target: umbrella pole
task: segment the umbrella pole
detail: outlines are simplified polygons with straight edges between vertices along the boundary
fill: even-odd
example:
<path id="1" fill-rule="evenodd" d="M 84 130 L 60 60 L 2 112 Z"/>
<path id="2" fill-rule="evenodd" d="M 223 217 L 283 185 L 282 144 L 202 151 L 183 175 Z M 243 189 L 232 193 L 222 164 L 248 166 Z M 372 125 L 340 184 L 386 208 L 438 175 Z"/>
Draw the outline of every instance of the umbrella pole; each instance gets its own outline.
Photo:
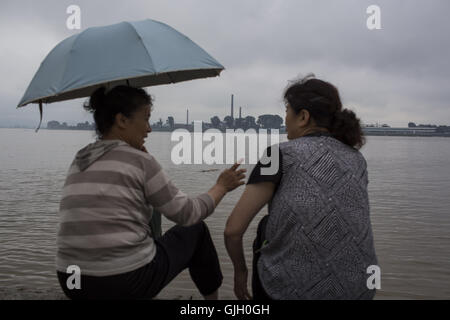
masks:
<path id="1" fill-rule="evenodd" d="M 40 117 L 40 121 L 38 126 L 35 130 L 36 134 L 39 129 L 41 125 L 42 121 L 43 110 L 42 107 L 42 100 L 39 100 L 39 105 Z"/>

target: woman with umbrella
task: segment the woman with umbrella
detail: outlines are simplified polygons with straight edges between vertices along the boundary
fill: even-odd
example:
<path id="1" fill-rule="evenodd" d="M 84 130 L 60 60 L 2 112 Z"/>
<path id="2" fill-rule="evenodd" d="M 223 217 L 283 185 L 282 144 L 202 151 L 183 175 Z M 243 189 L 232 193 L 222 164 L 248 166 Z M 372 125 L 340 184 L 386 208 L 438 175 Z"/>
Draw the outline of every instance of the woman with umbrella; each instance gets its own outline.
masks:
<path id="1" fill-rule="evenodd" d="M 140 21 L 125 21 L 111 25 L 88 28 L 63 40 L 54 47 L 42 62 L 19 103 L 18 108 L 33 103 L 39 104 L 40 120 L 38 130 L 42 121 L 43 104 L 91 96 L 86 109 L 93 112 L 99 140 L 79 150 L 68 172 L 60 206 L 60 227 L 57 239 L 57 263 L 58 277 L 65 294 L 72 298 L 152 298 L 182 270 L 188 268 L 195 284 L 206 298 L 217 298 L 217 292 L 222 280 L 217 254 L 206 226 L 202 221 L 211 214 L 226 193 L 243 184 L 244 170 L 237 170 L 237 164 L 220 175 L 215 185 L 206 193 L 191 199 L 172 183 L 156 160 L 143 146 L 145 138 L 151 129 L 148 123 L 152 104 L 150 96 L 139 88 L 218 76 L 224 68 L 221 64 L 186 36 L 162 22 L 147 19 Z M 159 239 L 159 212 L 183 227 L 175 226 Z M 66 272 L 70 265 L 81 271 L 81 289 L 69 283 L 72 279 Z"/>
<path id="2" fill-rule="evenodd" d="M 127 86 L 118 86 L 109 91 L 102 87 L 94 92 L 85 108 L 93 113 L 99 140 L 79 150 L 68 172 L 60 205 L 60 226 L 57 239 L 57 274 L 62 288 L 67 296 L 74 299 L 106 299 L 153 298 L 181 271 L 188 268 L 192 279 L 202 295 L 207 299 L 217 299 L 222 277 L 218 257 L 207 226 L 203 220 L 212 213 L 226 193 L 243 184 L 245 169 L 237 170 L 238 164 L 222 172 L 211 190 L 191 199 L 172 183 L 153 155 L 149 154 L 143 145 L 144 140 L 151 131 L 149 121 L 153 99 L 143 90 Z M 150 223 L 154 209 L 178 224 L 159 238 L 157 228 L 151 228 Z M 70 265 L 79 266 L 81 273 L 81 287 L 76 289 L 69 285 L 71 273 L 65 273 Z"/>

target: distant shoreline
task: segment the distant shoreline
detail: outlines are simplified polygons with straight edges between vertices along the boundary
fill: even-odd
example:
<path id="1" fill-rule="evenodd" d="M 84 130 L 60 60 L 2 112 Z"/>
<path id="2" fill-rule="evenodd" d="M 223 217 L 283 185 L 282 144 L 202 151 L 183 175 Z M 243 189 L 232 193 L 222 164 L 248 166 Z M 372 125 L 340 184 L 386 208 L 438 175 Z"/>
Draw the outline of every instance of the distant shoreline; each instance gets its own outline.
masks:
<path id="1" fill-rule="evenodd" d="M 388 136 L 421 137 L 450 137 L 450 132 L 445 132 L 441 133 L 437 132 L 434 132 L 428 128 L 417 129 L 407 128 L 378 128 L 363 128 L 364 136 Z M 192 132 L 194 131 L 184 128 L 156 128 L 152 128 L 152 132 L 172 132 L 178 129 L 184 129 Z M 40 130 L 51 130 L 74 131 L 95 131 L 92 129 L 86 129 L 70 128 L 64 129 L 44 128 L 40 128 Z M 0 127 L 0 129 L 30 129 L 34 130 L 36 128 L 26 127 Z M 284 128 L 278 129 L 280 134 L 287 134 Z M 270 128 L 266 129 L 265 128 L 255 129 L 256 133 L 261 129 L 267 130 L 268 133 L 270 133 Z M 229 130 L 239 130 L 237 129 L 245 130 L 241 128 L 232 129 Z M 207 130 L 213 128 L 204 129 L 203 132 Z M 226 132 L 223 130 L 219 130 L 223 133 Z"/>

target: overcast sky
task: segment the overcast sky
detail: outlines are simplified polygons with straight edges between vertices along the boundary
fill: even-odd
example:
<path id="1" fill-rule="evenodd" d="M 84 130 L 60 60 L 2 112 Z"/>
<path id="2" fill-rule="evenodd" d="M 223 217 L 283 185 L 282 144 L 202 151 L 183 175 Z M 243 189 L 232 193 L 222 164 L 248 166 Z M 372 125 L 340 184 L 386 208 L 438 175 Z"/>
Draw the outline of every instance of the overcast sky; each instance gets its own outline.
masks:
<path id="1" fill-rule="evenodd" d="M 18 103 L 41 62 L 53 47 L 64 39 L 89 27 L 150 18 L 166 23 L 189 37 L 226 67 L 220 77 L 147 88 L 155 99 L 153 121 L 172 115 L 176 122 L 185 122 L 186 108 L 190 109 L 190 120 L 209 120 L 211 116 L 218 115 L 221 119 L 230 113 L 230 95 L 235 94 L 235 112 L 242 105 L 243 115 L 278 114 L 284 118 L 284 110 L 281 97 L 287 81 L 312 72 L 319 78 L 329 81 L 338 87 L 345 107 L 353 109 L 365 123 L 387 123 L 393 126 L 406 126 L 409 121 L 420 123 L 450 124 L 450 1 L 424 0 L 338 0 L 238 0 L 90 1 L 2 1 L 0 7 L 1 50 L 0 55 L 0 125 L 20 125 L 38 126 L 39 114 L 36 104 L 16 109 Z M 43 127 L 50 120 L 66 121 L 70 124 L 92 120 L 92 115 L 82 109 L 83 98 L 67 102 L 44 105 Z M 66 28 L 67 6 L 75 4 L 81 8 L 81 30 L 70 30 Z M 368 5 L 377 4 L 381 9 L 381 30 L 369 30 L 366 25 Z"/>

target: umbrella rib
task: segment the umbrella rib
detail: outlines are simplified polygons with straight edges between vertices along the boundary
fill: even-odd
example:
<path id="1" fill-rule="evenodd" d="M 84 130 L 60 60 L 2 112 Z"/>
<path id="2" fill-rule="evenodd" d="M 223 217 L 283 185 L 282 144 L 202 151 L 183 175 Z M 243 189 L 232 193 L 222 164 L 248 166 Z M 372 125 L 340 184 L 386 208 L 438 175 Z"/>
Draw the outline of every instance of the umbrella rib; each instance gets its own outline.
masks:
<path id="1" fill-rule="evenodd" d="M 169 79 L 171 82 L 171 83 L 175 83 L 170 74 L 170 72 L 168 72 L 167 75 Z"/>
<path id="2" fill-rule="evenodd" d="M 102 85 L 105 86 L 105 82 L 101 81 L 102 82 L 91 83 L 86 85 L 82 87 L 74 88 L 71 89 L 66 91 L 60 92 L 56 95 L 56 94 L 35 98 L 34 99 L 25 101 L 19 106 L 16 108 L 25 107 L 27 104 L 32 103 L 38 103 L 38 102 L 41 98 L 46 104 L 56 102 L 63 101 L 65 100 L 55 100 L 48 102 L 52 98 L 73 92 L 74 91 L 83 89 L 94 86 L 98 86 Z M 141 75 L 133 77 L 118 78 L 110 80 L 110 82 L 112 82 L 130 79 L 128 80 L 138 79 L 143 77 L 147 77 L 150 75 L 148 74 L 144 75 Z M 205 69 L 187 69 L 185 70 L 180 70 L 183 71 L 200 71 Z M 159 73 L 155 73 L 154 75 L 161 75 L 165 73 L 163 72 Z M 220 71 L 218 71 L 217 75 L 220 75 Z M 168 72 L 164 72 L 170 77 Z M 85 96 L 81 96 L 78 98 L 87 97 Z"/>
<path id="3" fill-rule="evenodd" d="M 70 59 L 68 58 L 72 55 L 73 49 L 76 43 L 80 37 L 86 30 L 83 30 L 83 31 L 76 35 L 71 47 L 69 51 L 69 55 L 67 59 L 68 60 Z M 64 67 L 64 72 L 62 73 L 62 77 L 60 83 L 61 84 L 65 78 L 65 77 L 67 70 L 68 65 L 66 60 L 66 63 Z M 61 86 L 57 91 L 61 91 L 62 90 Z"/>
<path id="4" fill-rule="evenodd" d="M 29 100 L 24 101 L 21 105 L 16 107 L 17 108 L 25 107 L 27 105 L 31 103 L 38 103 L 39 100 L 43 100 L 46 104 L 56 102 L 63 101 L 65 100 L 56 100 L 50 101 L 52 98 L 73 92 L 79 90 L 94 86 L 98 86 L 102 85 L 105 86 L 105 82 L 101 81 L 102 82 L 91 83 L 81 87 L 73 88 L 69 90 L 65 91 L 50 95 L 36 98 Z M 141 75 L 133 77 L 129 77 L 112 79 L 108 82 L 113 82 L 122 80 L 127 80 L 127 79 L 131 80 L 149 76 L 149 74 Z M 215 77 L 216 76 L 220 76 L 221 71 L 225 69 L 223 68 L 221 69 L 215 69 L 216 73 Z M 205 70 L 200 68 L 198 69 L 192 69 L 180 70 L 183 71 L 200 71 Z M 165 73 L 172 81 L 172 79 L 169 74 L 169 72 L 165 72 Z M 154 75 L 160 75 L 164 74 L 164 72 L 159 73 L 155 73 Z M 80 96 L 78 98 L 87 97 L 85 96 Z M 186 80 L 181 80 L 184 81 Z M 172 82 L 175 83 L 177 82 Z M 150 86 L 152 85 L 147 85 Z"/>
<path id="5" fill-rule="evenodd" d="M 151 56 L 147 47 L 143 41 L 142 38 L 133 24 L 128 21 L 125 21 L 125 23 L 129 25 L 133 30 L 136 34 L 140 42 L 144 48 L 150 61 L 152 68 L 154 72 L 154 73 L 158 73 L 155 66 L 154 62 Z"/>

